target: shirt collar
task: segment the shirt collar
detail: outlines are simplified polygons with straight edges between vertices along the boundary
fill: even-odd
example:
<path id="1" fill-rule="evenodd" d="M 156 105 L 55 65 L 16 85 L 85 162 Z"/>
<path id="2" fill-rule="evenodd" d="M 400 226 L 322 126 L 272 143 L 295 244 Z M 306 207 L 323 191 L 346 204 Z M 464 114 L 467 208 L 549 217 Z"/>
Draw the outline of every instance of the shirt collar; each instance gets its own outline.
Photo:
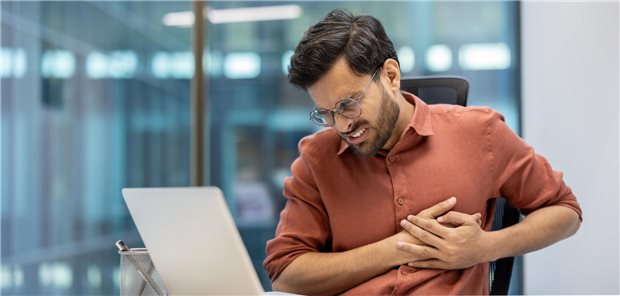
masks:
<path id="1" fill-rule="evenodd" d="M 408 128 L 404 131 L 403 136 L 409 128 L 412 128 L 418 135 L 423 136 L 428 136 L 433 135 L 433 131 L 432 126 L 429 106 L 423 101 L 418 97 L 412 94 L 407 92 L 401 91 L 402 95 L 407 101 L 415 106 L 414 113 L 409 124 Z M 341 144 L 338 153 L 339 156 L 350 146 L 345 140 L 341 140 Z"/>

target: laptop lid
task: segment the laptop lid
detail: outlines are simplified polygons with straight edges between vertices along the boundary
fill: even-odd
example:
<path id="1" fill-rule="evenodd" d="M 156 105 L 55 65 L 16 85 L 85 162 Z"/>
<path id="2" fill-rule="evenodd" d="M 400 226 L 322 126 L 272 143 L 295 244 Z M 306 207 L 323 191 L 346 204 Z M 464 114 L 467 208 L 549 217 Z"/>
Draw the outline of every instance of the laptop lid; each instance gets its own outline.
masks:
<path id="1" fill-rule="evenodd" d="M 215 187 L 188 187 L 184 188 L 124 188 L 122 192 L 128 208 L 158 273 L 164 284 L 168 294 L 232 294 L 257 295 L 263 293 L 261 284 L 223 197 L 222 191 Z"/>

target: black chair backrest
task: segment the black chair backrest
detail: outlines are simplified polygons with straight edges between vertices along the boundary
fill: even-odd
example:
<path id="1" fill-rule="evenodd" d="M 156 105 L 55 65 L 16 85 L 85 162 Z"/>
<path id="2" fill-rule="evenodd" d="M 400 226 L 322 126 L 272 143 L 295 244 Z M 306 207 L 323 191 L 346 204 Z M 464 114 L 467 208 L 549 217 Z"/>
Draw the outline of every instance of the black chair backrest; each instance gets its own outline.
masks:
<path id="1" fill-rule="evenodd" d="M 428 104 L 453 104 L 466 106 L 469 87 L 468 81 L 464 78 L 456 76 L 429 76 L 431 77 L 407 78 L 401 79 L 401 89 L 414 94 L 419 97 Z M 507 257 L 491 262 L 489 266 L 489 272 L 490 294 L 495 295 L 507 295 L 511 277 L 514 257 Z M 519 221 L 520 215 L 517 210 L 509 206 L 504 198 L 498 197 L 496 200 L 494 219 L 492 230 L 496 230 L 513 225 Z"/>
<path id="2" fill-rule="evenodd" d="M 401 79 L 401 89 L 414 94 L 422 99 L 428 104 L 454 104 L 464 106 L 466 106 L 469 88 L 469 82 L 464 78 L 456 76 L 428 76 L 430 77 L 408 78 Z"/>

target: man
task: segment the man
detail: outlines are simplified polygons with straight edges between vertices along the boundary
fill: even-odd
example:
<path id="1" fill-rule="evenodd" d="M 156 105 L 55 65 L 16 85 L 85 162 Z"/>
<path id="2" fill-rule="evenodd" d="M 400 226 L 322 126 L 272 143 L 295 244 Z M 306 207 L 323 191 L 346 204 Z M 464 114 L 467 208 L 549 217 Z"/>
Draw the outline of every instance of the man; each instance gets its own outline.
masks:
<path id="1" fill-rule="evenodd" d="M 274 239 L 267 243 L 267 257 L 264 264 L 273 282 L 274 290 L 305 294 L 488 294 L 488 262 L 540 249 L 575 233 L 580 226 L 581 210 L 572 191 L 563 183 L 561 173 L 554 172 L 544 158 L 536 153 L 506 126 L 501 115 L 487 108 L 444 105 L 427 105 L 414 95 L 400 91 L 400 70 L 394 47 L 379 21 L 370 16 L 355 16 L 337 9 L 307 30 L 296 48 L 289 67 L 289 82 L 308 91 L 316 106 L 309 116 L 317 124 L 330 128 L 300 140 L 300 155 L 292 165 L 292 176 L 285 180 L 284 196 L 288 197 Z M 502 230 L 491 232 L 495 199 L 501 195 L 527 216 L 518 224 Z"/>

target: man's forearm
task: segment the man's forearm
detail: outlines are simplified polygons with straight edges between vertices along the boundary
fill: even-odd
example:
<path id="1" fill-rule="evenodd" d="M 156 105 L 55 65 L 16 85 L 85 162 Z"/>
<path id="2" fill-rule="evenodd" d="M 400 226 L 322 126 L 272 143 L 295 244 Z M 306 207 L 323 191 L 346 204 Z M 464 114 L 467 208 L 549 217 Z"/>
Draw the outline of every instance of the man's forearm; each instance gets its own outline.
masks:
<path id="1" fill-rule="evenodd" d="M 400 264 L 389 254 L 396 252 L 395 241 L 391 237 L 381 241 L 344 252 L 332 253 L 320 253 L 316 252 L 303 254 L 295 259 L 279 276 L 272 284 L 274 290 L 302 294 L 335 294 L 351 288 L 363 282 L 387 271 L 392 267 Z"/>
<path id="2" fill-rule="evenodd" d="M 549 206 L 537 210 L 531 213 L 520 222 L 510 227 L 498 231 L 490 232 L 490 255 L 489 262 L 501 258 L 519 255 L 538 250 L 543 248 L 572 235 L 577 231 L 581 223 L 578 214 L 570 208 L 559 206 Z"/>

